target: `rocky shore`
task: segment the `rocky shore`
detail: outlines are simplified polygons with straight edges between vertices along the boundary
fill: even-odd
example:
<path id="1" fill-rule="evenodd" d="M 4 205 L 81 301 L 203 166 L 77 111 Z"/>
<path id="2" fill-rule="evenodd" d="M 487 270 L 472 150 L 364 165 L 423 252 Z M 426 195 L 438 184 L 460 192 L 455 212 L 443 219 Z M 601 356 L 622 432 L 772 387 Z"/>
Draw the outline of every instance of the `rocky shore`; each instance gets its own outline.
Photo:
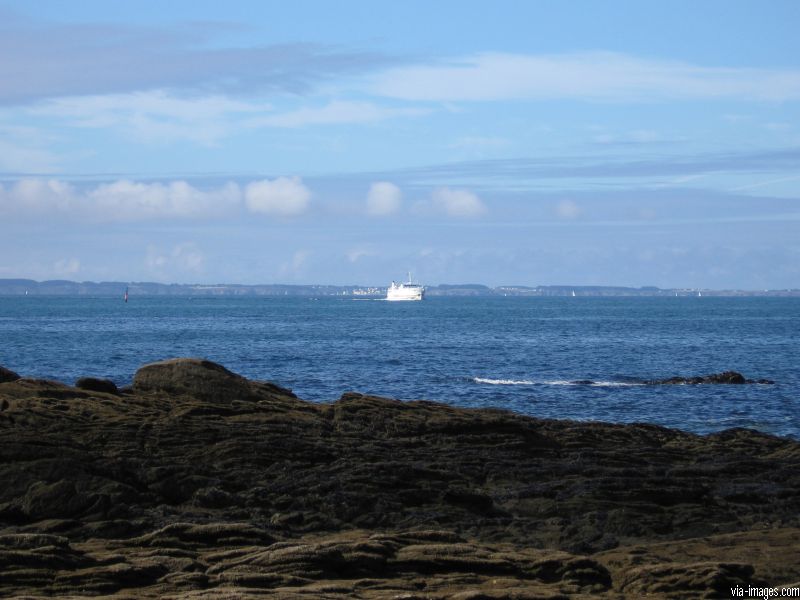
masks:
<path id="1" fill-rule="evenodd" d="M 247 380 L 212 362 L 180 358 L 141 367 L 130 388 L 117 389 L 111 382 L 84 377 L 74 385 L 24 378 L 0 367 L 0 597 L 227 598 L 641 598 L 731 598 L 731 587 L 800 585 L 800 443 L 743 429 L 701 436 L 644 424 L 622 425 L 533 419 L 504 411 L 460 409 L 430 402 L 403 402 L 348 392 L 332 404 L 309 403 L 273 383 Z"/>

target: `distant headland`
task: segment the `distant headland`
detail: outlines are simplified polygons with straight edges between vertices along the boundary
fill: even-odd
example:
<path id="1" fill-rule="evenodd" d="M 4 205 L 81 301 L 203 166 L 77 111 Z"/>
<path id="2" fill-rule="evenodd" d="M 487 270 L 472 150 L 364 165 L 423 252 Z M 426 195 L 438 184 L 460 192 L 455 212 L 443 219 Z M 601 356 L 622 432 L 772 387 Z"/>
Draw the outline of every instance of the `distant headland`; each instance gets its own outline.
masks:
<path id="1" fill-rule="evenodd" d="M 101 282 L 58 280 L 37 281 L 28 279 L 0 279 L 0 296 L 32 295 L 39 296 L 122 296 L 127 290 L 131 296 L 279 296 L 382 297 L 386 295 L 386 286 L 347 285 L 247 284 L 169 284 L 153 282 Z M 744 290 L 717 290 L 701 288 L 660 288 L 653 286 L 635 287 L 613 286 L 548 285 L 532 286 L 515 285 L 491 287 L 481 284 L 440 284 L 426 286 L 426 296 L 494 297 L 553 297 L 566 296 L 599 297 L 669 297 L 680 296 L 755 297 L 800 297 L 800 289 Z"/>

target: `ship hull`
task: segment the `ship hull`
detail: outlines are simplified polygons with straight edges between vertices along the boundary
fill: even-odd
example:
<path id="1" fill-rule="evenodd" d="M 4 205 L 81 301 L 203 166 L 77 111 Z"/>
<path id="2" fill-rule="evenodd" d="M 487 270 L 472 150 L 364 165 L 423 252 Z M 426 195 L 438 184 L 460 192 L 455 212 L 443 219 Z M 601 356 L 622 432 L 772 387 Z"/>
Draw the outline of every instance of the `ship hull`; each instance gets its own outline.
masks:
<path id="1" fill-rule="evenodd" d="M 388 290 L 386 301 L 420 301 L 424 298 L 424 293 L 422 289 L 397 288 Z"/>

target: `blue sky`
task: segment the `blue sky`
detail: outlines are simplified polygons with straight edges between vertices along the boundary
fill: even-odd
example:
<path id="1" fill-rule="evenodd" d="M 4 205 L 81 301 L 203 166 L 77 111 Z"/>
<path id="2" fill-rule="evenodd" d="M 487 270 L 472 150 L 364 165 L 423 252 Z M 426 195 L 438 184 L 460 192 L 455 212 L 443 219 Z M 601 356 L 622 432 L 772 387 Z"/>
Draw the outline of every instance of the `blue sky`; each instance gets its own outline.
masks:
<path id="1" fill-rule="evenodd" d="M 620 285 L 757 289 L 800 287 L 800 39 L 798 2 L 310 2 L 61 2 L 41 0 L 0 3 L 0 277 L 182 282 L 384 284 L 411 269 L 423 283 Z"/>

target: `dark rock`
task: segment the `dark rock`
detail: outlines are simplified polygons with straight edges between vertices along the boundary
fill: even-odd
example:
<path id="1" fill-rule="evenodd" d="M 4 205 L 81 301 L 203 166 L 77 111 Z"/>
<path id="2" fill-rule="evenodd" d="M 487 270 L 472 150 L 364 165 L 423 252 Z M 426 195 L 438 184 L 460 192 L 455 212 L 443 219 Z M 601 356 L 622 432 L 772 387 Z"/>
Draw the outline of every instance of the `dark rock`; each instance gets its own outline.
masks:
<path id="1" fill-rule="evenodd" d="M 105 393 L 114 395 L 118 395 L 119 391 L 116 385 L 113 381 L 106 379 L 102 379 L 90 377 L 84 377 L 76 380 L 75 387 L 80 389 Z"/>
<path id="2" fill-rule="evenodd" d="M 222 366 L 207 360 L 191 358 L 177 358 L 149 364 L 142 367 L 135 374 L 132 387 L 135 392 L 160 392 L 187 395 L 200 399 L 220 401 L 229 401 L 249 396 L 251 391 L 248 380 L 228 370 Z"/>
<path id="3" fill-rule="evenodd" d="M 30 596 L 27 593 L 18 594 L 18 590 L 31 590 L 32 595 L 39 596 L 51 586 L 56 572 L 78 573 L 95 565 L 95 561 L 73 548 L 65 538 L 41 534 L 9 534 L 0 536 L 0 593 L 4 597 Z"/>
<path id="4" fill-rule="evenodd" d="M 206 524 L 182 523 L 174 523 L 140 537 L 130 539 L 129 544 L 137 546 L 150 546 L 170 548 L 188 548 L 226 546 L 264 546 L 272 544 L 275 540 L 273 536 L 264 529 L 248 523 L 230 523 L 223 522 Z"/>
<path id="5" fill-rule="evenodd" d="M 491 511 L 493 507 L 493 501 L 491 497 L 484 494 L 467 490 L 455 489 L 448 489 L 443 496 L 443 501 L 447 503 L 462 506 L 476 513 L 487 513 Z"/>
<path id="6" fill-rule="evenodd" d="M 0 443 L 0 597 L 114 595 L 127 598 L 188 597 L 368 597 L 492 598 L 573 597 L 637 598 L 646 593 L 671 598 L 716 597 L 730 586 L 751 581 L 800 581 L 800 442 L 738 428 L 703 437 L 645 424 L 617 425 L 536 419 L 498 410 L 469 410 L 423 401 L 405 402 L 352 393 L 331 404 L 311 404 L 272 384 L 250 381 L 206 360 L 183 359 L 143 366 L 123 401 L 110 402 L 106 393 L 27 378 L 0 386 Z M 732 382 L 738 378 L 723 374 L 714 383 Z"/>
<path id="7" fill-rule="evenodd" d="M 758 383 L 775 383 L 771 381 L 762 379 L 757 381 L 747 379 L 741 374 L 735 371 L 728 371 L 720 373 L 702 376 L 686 377 L 682 377 L 678 376 L 667 379 L 659 380 L 651 380 L 644 383 L 652 385 L 688 385 L 711 384 L 731 384 L 736 385 Z"/>
<path id="8" fill-rule="evenodd" d="M 0 383 L 15 381 L 21 377 L 16 373 L 4 367 L 0 366 Z"/>
<path id="9" fill-rule="evenodd" d="M 690 600 L 699 597 L 727 598 L 732 596 L 731 590 L 737 587 L 747 589 L 751 582 L 753 574 L 753 567 L 746 564 L 714 563 L 690 563 L 688 564 L 675 564 L 641 567 L 627 573 L 620 586 L 624 592 L 641 597 L 657 594 L 670 598 Z"/>
<path id="10" fill-rule="evenodd" d="M 284 396 L 295 398 L 297 397 L 292 391 L 291 389 L 280 386 L 272 382 L 266 381 L 254 381 L 250 383 L 261 391 Z"/>
<path id="11" fill-rule="evenodd" d="M 62 479 L 54 483 L 37 482 L 30 486 L 21 503 L 22 512 L 34 520 L 56 517 L 69 517 L 80 513 L 91 506 L 97 500 L 84 493 L 79 492 L 73 482 Z"/>
<path id="12" fill-rule="evenodd" d="M 724 384 L 745 384 L 747 381 L 743 375 L 734 371 L 728 371 L 718 374 L 714 374 L 703 377 L 705 383 Z"/>
<path id="13" fill-rule="evenodd" d="M 69 547 L 69 540 L 65 537 L 46 534 L 33 533 L 31 534 L 20 534 L 0 535 L 0 548 L 6 549 L 10 548 L 19 549 L 34 549 L 49 546 L 64 548 Z"/>
<path id="14" fill-rule="evenodd" d="M 234 495 L 215 487 L 210 487 L 197 490 L 193 495 L 193 503 L 197 506 L 211 508 L 222 508 L 241 504 L 240 499 Z"/>
<path id="15" fill-rule="evenodd" d="M 252 401 L 262 399 L 266 396 L 297 397 L 289 390 L 271 382 L 259 381 L 250 381 L 218 364 L 208 360 L 193 358 L 176 358 L 149 364 L 142 367 L 136 372 L 131 388 L 122 388 L 121 393 L 141 393 L 158 392 L 174 395 L 183 395 L 217 404 L 229 404 L 236 400 Z M 217 410 L 207 407 L 196 407 L 198 411 Z"/>

